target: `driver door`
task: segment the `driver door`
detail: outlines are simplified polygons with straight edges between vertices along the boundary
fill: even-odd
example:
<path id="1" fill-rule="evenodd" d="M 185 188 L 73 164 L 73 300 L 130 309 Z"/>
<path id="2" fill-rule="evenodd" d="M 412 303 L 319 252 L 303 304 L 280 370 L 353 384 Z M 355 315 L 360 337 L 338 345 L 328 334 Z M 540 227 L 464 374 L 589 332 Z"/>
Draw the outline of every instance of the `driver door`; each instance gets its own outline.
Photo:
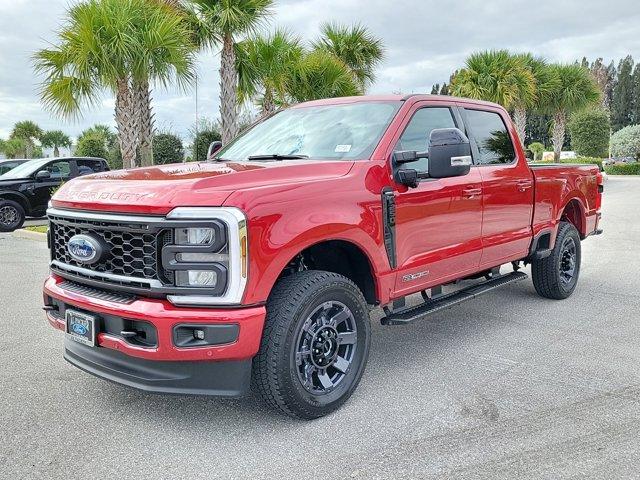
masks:
<path id="1" fill-rule="evenodd" d="M 419 182 L 417 188 L 408 188 L 399 184 L 395 193 L 396 211 L 397 272 L 395 290 L 397 295 L 404 295 L 444 283 L 474 272 L 478 269 L 482 252 L 482 179 L 477 167 L 471 167 L 470 173 L 464 176 L 438 179 L 426 179 Z M 408 150 L 423 151 L 428 149 L 428 142 L 432 129 L 457 127 L 464 131 L 464 127 L 454 111 L 454 106 L 436 102 L 417 104 L 397 141 L 394 151 Z M 412 168 L 422 171 L 427 170 L 428 159 L 422 159 L 403 165 L 403 168 Z"/>
<path id="2" fill-rule="evenodd" d="M 44 214 L 53 191 L 59 187 L 63 182 L 67 181 L 75 176 L 76 171 L 75 162 L 68 160 L 57 160 L 49 163 L 43 167 L 35 174 L 33 186 L 30 197 L 32 208 L 35 214 Z M 50 178 L 40 179 L 35 178 L 40 171 L 49 171 Z"/>

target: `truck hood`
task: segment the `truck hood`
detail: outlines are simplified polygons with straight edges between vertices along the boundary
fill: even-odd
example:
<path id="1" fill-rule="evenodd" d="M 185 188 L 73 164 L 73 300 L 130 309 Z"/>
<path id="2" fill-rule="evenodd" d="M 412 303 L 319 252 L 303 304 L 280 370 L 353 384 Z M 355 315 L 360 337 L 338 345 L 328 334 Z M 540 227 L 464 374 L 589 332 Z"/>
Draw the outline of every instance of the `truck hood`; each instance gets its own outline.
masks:
<path id="1" fill-rule="evenodd" d="M 100 173 L 77 178 L 65 184 L 57 191 L 52 200 L 53 206 L 63 208 L 162 215 L 179 206 L 221 206 L 232 193 L 238 190 L 248 190 L 266 186 L 308 182 L 345 176 L 353 166 L 353 162 L 341 161 L 334 162 L 306 160 L 290 161 L 223 163 L 193 163 L 168 165 Z"/>

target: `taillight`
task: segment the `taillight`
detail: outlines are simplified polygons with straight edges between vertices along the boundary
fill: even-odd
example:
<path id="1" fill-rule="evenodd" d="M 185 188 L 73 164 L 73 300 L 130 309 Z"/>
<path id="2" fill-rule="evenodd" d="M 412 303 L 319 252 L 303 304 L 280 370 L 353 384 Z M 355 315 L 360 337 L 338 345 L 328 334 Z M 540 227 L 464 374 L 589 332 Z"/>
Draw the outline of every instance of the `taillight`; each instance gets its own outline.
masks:
<path id="1" fill-rule="evenodd" d="M 597 184 L 596 205 L 596 209 L 598 212 L 601 208 L 602 202 L 602 194 L 604 190 L 604 178 L 601 172 L 597 172 Z"/>

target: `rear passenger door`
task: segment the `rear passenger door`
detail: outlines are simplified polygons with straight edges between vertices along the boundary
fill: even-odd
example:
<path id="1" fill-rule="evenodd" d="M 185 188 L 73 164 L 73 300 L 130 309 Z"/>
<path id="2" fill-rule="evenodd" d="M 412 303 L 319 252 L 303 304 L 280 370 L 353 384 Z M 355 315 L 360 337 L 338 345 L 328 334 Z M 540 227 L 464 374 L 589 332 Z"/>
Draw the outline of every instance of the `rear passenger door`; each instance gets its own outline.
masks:
<path id="1" fill-rule="evenodd" d="M 482 240 L 483 246 L 480 268 L 488 268 L 527 256 L 531 238 L 531 228 L 533 201 L 533 181 L 532 174 L 524 158 L 518 156 L 515 141 L 518 137 L 506 127 L 511 124 L 502 110 L 489 107 L 465 106 L 461 111 L 465 120 L 474 153 L 474 161 L 478 166 L 482 179 L 483 205 Z"/>

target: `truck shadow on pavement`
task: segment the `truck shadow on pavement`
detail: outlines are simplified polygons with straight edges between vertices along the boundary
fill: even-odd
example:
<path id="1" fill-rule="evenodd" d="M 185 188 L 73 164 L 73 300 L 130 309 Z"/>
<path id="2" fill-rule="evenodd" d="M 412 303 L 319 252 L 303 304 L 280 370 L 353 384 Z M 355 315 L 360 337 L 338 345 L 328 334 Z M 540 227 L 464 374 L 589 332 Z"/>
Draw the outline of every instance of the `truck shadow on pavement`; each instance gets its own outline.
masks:
<path id="1" fill-rule="evenodd" d="M 437 371 L 445 362 L 448 369 L 469 367 L 461 362 L 458 366 L 450 361 L 462 361 L 466 346 L 474 343 L 479 338 L 500 338 L 504 331 L 518 327 L 503 309 L 500 295 L 487 295 L 482 302 L 470 302 L 439 313 L 428 319 L 404 326 L 386 327 L 380 325 L 381 309 L 371 312 L 372 342 L 368 365 L 359 388 L 343 408 L 325 418 L 333 418 L 348 415 L 351 409 L 371 410 L 373 416 L 380 415 L 375 402 L 366 401 L 370 396 L 381 395 L 388 396 L 399 388 L 407 394 L 424 396 L 424 403 L 432 401 L 435 394 L 411 380 L 411 376 L 426 369 Z M 88 390 L 87 397 L 95 391 L 94 401 L 101 401 L 110 409 L 120 405 L 122 414 L 138 420 L 147 416 L 162 425 L 194 426 L 199 430 L 203 425 L 236 428 L 240 424 L 272 424 L 285 426 L 300 423 L 266 406 L 256 394 L 252 393 L 240 398 L 229 398 L 151 394 L 83 375 L 79 388 Z M 493 421 L 498 418 L 497 407 L 487 400 L 470 391 L 468 397 L 459 399 L 459 416 L 469 418 L 486 418 Z M 522 304 L 519 308 L 529 308 L 539 300 L 532 288 L 520 285 L 503 289 L 513 305 Z M 442 378 L 443 385 L 448 382 L 448 378 Z"/>

